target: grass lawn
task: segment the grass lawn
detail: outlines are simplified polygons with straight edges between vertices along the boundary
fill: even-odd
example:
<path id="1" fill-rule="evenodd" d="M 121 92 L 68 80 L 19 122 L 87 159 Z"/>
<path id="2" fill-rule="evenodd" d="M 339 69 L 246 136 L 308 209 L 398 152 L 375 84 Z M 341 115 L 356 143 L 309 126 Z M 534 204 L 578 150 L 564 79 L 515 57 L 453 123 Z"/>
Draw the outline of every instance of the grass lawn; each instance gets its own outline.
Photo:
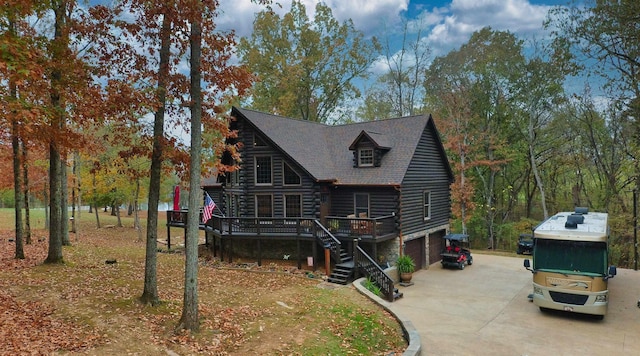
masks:
<path id="1" fill-rule="evenodd" d="M 143 305 L 137 301 L 143 290 L 145 242 L 138 242 L 131 217 L 122 217 L 123 227 L 114 227 L 116 220 L 107 213 L 99 212 L 103 228 L 96 229 L 95 215 L 82 212 L 78 237 L 71 233 L 72 246 L 64 247 L 64 265 L 42 265 L 47 253 L 48 232 L 44 229 L 44 212 L 38 209 L 31 212 L 33 244 L 25 246 L 26 260 L 14 260 L 15 253 L 13 209 L 0 209 L 0 338 L 3 342 L 0 355 L 32 354 L 149 355 L 255 355 L 383 355 L 402 352 L 406 346 L 400 325 L 391 315 L 349 286 L 336 286 L 322 282 L 320 270 L 312 278 L 286 261 L 264 261 L 261 268 L 238 268 L 211 258 L 201 258 L 199 270 L 199 304 L 201 327 L 198 334 L 174 331 L 182 311 L 184 268 L 184 255 L 180 252 L 167 253 L 165 246 L 159 245 L 163 252 L 158 253 L 158 288 L 162 304 L 156 307 Z M 158 238 L 166 239 L 163 211 L 160 216 Z M 117 259 L 117 264 L 105 264 L 107 259 Z"/>

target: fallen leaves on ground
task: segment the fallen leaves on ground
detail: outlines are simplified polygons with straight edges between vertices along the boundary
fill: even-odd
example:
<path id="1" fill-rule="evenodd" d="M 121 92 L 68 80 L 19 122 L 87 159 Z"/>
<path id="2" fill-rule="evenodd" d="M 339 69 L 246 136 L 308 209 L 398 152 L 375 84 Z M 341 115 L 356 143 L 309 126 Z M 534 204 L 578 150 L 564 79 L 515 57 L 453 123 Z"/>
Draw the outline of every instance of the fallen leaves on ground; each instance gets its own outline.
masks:
<path id="1" fill-rule="evenodd" d="M 64 265 L 41 265 L 47 254 L 46 240 L 25 246 L 25 260 L 15 260 L 15 245 L 7 240 L 13 231 L 0 231 L 0 338 L 7 346 L 0 349 L 0 355 L 29 354 L 33 355 L 74 354 L 108 355 L 119 354 L 165 354 L 169 351 L 182 355 L 305 354 L 334 343 L 333 349 L 348 354 L 377 354 L 400 353 L 405 346 L 400 327 L 390 316 L 351 288 L 343 287 L 333 290 L 318 288 L 321 280 L 309 271 L 298 270 L 292 261 L 271 261 L 259 266 L 254 263 L 224 263 L 210 256 L 201 258 L 199 272 L 199 297 L 200 331 L 195 334 L 175 330 L 182 308 L 184 268 L 184 254 L 159 252 L 157 264 L 158 288 L 161 304 L 155 307 L 144 305 L 137 301 L 143 290 L 145 244 L 136 241 L 134 229 L 128 228 L 96 229 L 86 225 L 77 241 L 72 234 L 72 246 L 63 248 Z M 384 321 L 374 327 L 365 320 L 348 321 L 360 315 L 367 319 Z M 334 304 L 341 305 L 335 316 L 328 306 Z M 356 340 L 359 332 L 367 345 L 363 346 Z M 117 261 L 107 264 L 107 260 Z"/>

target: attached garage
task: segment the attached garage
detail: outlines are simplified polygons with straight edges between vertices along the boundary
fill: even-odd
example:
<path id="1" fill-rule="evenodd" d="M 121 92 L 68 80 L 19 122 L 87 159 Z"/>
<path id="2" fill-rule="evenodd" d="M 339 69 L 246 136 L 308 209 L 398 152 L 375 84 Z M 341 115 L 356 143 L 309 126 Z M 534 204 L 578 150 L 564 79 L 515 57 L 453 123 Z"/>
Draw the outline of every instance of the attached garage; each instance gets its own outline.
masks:
<path id="1" fill-rule="evenodd" d="M 425 250 L 426 250 L 425 241 L 426 241 L 425 237 L 420 237 L 405 242 L 405 246 L 404 253 L 409 256 L 412 257 L 415 262 L 416 266 L 416 270 L 426 267 Z"/>
<path id="2" fill-rule="evenodd" d="M 429 252 L 429 264 L 432 264 L 441 261 L 441 256 L 440 254 L 444 247 L 444 241 L 443 237 L 447 231 L 439 231 L 429 235 L 429 246 L 428 244 Z"/>

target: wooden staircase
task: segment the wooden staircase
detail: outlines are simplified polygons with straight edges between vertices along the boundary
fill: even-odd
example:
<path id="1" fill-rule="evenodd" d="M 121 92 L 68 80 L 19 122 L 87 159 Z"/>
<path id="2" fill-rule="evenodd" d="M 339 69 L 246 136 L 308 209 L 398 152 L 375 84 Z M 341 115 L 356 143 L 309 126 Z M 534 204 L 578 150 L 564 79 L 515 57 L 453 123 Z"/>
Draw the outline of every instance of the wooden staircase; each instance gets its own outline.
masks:
<path id="1" fill-rule="evenodd" d="M 354 280 L 356 275 L 364 275 L 372 279 L 380 288 L 384 298 L 391 302 L 403 296 L 404 295 L 395 288 L 394 282 L 375 261 L 362 250 L 356 243 L 351 254 L 318 220 L 315 220 L 316 229 L 315 236 L 318 242 L 326 249 L 331 251 L 332 258 L 336 263 L 327 280 L 329 282 L 344 285 L 350 283 Z"/>
<path id="2" fill-rule="evenodd" d="M 336 264 L 327 280 L 328 282 L 345 285 L 351 282 L 355 274 L 355 264 L 352 257 L 345 249 L 341 248 L 340 253 L 341 259 L 340 263 Z"/>

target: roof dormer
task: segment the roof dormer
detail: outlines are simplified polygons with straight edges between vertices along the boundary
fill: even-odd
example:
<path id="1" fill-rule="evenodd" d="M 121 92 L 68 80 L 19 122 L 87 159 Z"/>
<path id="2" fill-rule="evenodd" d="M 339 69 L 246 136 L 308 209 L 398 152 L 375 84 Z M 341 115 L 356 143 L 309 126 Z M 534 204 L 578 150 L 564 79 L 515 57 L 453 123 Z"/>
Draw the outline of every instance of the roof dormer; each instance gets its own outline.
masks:
<path id="1" fill-rule="evenodd" d="M 363 130 L 349 146 L 349 150 L 353 151 L 354 158 L 353 163 L 353 167 L 380 167 L 383 155 L 391 149 L 391 145 L 388 138 L 384 134 Z"/>

